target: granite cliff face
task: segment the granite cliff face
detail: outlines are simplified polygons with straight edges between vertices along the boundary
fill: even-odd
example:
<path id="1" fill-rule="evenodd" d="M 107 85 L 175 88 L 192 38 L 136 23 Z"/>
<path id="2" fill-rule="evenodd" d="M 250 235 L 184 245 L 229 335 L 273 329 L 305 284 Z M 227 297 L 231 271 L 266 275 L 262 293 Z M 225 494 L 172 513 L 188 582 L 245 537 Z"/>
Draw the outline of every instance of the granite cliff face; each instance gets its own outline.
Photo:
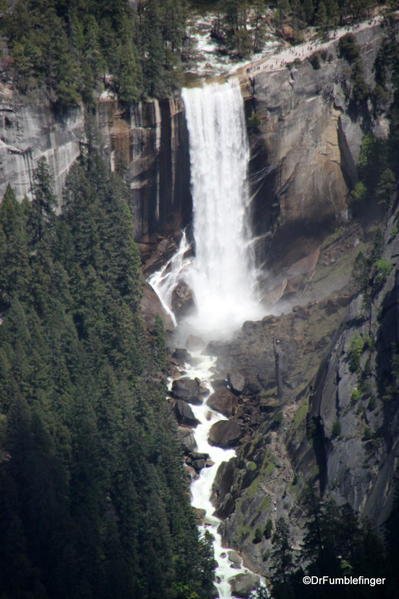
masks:
<path id="1" fill-rule="evenodd" d="M 250 81 L 244 86 L 247 99 L 247 110 L 253 150 L 251 167 L 254 193 L 254 221 L 256 233 L 262 237 L 258 244 L 258 255 L 267 263 L 274 259 L 294 260 L 288 254 L 297 245 L 297 258 L 301 257 L 325 235 L 326 228 L 345 222 L 348 217 L 348 186 L 352 186 L 357 180 L 356 166 L 365 123 L 369 124 L 377 136 L 386 136 L 387 125 L 384 115 L 376 111 L 370 101 L 357 104 L 353 101 L 352 65 L 338 55 L 338 40 L 333 40 L 308 58 L 303 58 L 299 47 L 296 59 L 285 67 L 262 70 L 262 65 L 249 70 Z M 364 82 L 371 90 L 374 86 L 374 62 L 385 32 L 379 24 L 353 33 L 360 50 Z"/>
<path id="2" fill-rule="evenodd" d="M 39 158 L 44 156 L 47 160 L 54 176 L 55 188 L 58 197 L 60 197 L 67 172 L 72 164 L 79 154 L 81 143 L 85 141 L 84 122 L 84 116 L 81 108 L 71 109 L 65 114 L 56 115 L 46 103 L 34 102 L 28 102 L 9 88 L 2 86 L 0 93 L 0 197 L 3 197 L 7 184 L 11 184 L 19 198 L 30 194 L 33 171 Z"/>
<path id="3" fill-rule="evenodd" d="M 156 100 L 140 103 L 135 106 L 121 106 L 113 96 L 103 93 L 98 100 L 95 113 L 97 133 L 103 150 L 109 157 L 111 167 L 125 176 L 132 190 L 132 201 L 136 214 L 137 239 L 149 242 L 157 234 L 168 234 L 176 232 L 189 221 L 191 213 L 191 200 L 189 188 L 189 169 L 186 128 L 180 100 L 172 98 L 161 102 Z M 51 105 L 43 99 L 20 97 L 11 87 L 3 86 L 0 93 L 0 198 L 4 193 L 7 184 L 13 186 L 19 198 L 30 194 L 33 172 L 39 158 L 44 156 L 47 160 L 55 182 L 55 191 L 60 201 L 64 182 L 68 170 L 79 155 L 81 144 L 86 144 L 86 117 L 82 107 L 72 108 L 62 113 L 55 113 Z"/>
<path id="4" fill-rule="evenodd" d="M 112 167 L 124 176 L 132 191 L 132 204 L 135 208 L 139 240 L 143 242 L 151 242 L 157 234 L 172 235 L 182 229 L 191 219 L 191 205 L 188 142 L 188 137 L 182 103 L 179 98 L 170 98 L 162 101 L 152 100 L 134 105 L 121 107 L 115 99 L 107 98 L 98 105 L 98 127 L 101 133 L 103 146 L 109 152 Z"/>

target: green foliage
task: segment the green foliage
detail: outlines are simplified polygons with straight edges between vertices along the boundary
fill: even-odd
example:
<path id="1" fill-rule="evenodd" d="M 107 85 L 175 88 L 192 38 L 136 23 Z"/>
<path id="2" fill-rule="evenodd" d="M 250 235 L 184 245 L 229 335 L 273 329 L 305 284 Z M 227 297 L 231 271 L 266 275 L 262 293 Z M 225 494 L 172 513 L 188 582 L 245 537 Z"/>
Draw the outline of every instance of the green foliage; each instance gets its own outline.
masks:
<path id="1" fill-rule="evenodd" d="M 340 56 L 349 62 L 350 64 L 356 61 L 359 57 L 359 49 L 354 34 L 348 33 L 340 38 L 338 44 L 338 49 Z"/>
<path id="2" fill-rule="evenodd" d="M 367 197 L 367 189 L 365 185 L 362 181 L 358 181 L 360 182 L 357 182 L 350 195 L 351 204 L 356 206 L 360 205 L 364 202 Z"/>
<path id="3" fill-rule="evenodd" d="M 332 438 L 335 438 L 340 436 L 341 432 L 341 424 L 339 420 L 335 420 L 337 421 L 334 421 L 332 429 Z"/>
<path id="4" fill-rule="evenodd" d="M 252 111 L 251 115 L 247 117 L 247 125 L 248 131 L 254 133 L 258 133 L 261 121 L 258 115 L 255 111 Z"/>
<path id="5" fill-rule="evenodd" d="M 363 353 L 366 347 L 364 338 L 360 335 L 356 335 L 352 337 L 350 343 L 350 347 L 348 352 L 349 368 L 351 372 L 360 372 L 360 360 Z"/>
<path id="6" fill-rule="evenodd" d="M 359 576 L 363 570 L 373 571 L 373 576 L 380 577 L 387 575 L 387 558 L 380 538 L 365 524 L 360 523 L 358 518 L 349 505 L 338 506 L 328 498 L 321 499 L 310 484 L 304 494 L 303 503 L 306 521 L 304 538 L 301 551 L 297 553 L 297 562 L 300 566 L 293 567 L 291 559 L 288 563 L 286 569 L 280 567 L 279 554 L 272 556 L 272 570 L 278 568 L 280 577 L 272 576 L 272 591 L 274 599 L 299 599 L 323 596 L 330 597 L 329 592 L 325 595 L 318 589 L 315 593 L 303 585 L 303 576 L 320 576 L 341 577 L 345 575 Z M 336 585 L 331 596 L 345 599 L 349 596 L 345 587 L 341 585 Z M 395 583 L 385 597 L 392 599 L 396 596 Z M 283 533 L 283 538 L 288 542 L 288 528 Z M 288 551 L 289 542 L 284 544 Z"/>
<path id="7" fill-rule="evenodd" d="M 390 168 L 385 168 L 382 172 L 379 178 L 376 189 L 376 193 L 377 201 L 385 206 L 390 207 L 392 203 L 393 195 L 396 189 L 396 179 L 394 174 Z"/>
<path id="8" fill-rule="evenodd" d="M 317 70 L 320 69 L 320 64 L 319 53 L 314 53 L 309 57 L 309 61 L 313 68 L 313 69 Z"/>
<path id="9" fill-rule="evenodd" d="M 370 94 L 370 90 L 364 79 L 363 69 L 359 60 L 356 60 L 352 68 L 352 73 L 351 75 L 353 83 L 353 88 L 352 97 L 354 102 L 358 105 L 363 102 L 368 98 Z"/>
<path id="10" fill-rule="evenodd" d="M 255 531 L 254 537 L 252 542 L 255 544 L 257 544 L 261 542 L 262 540 L 262 532 L 260 528 L 258 526 Z"/>
<path id="11" fill-rule="evenodd" d="M 372 439 L 373 437 L 372 431 L 371 430 L 369 426 L 366 426 L 363 433 L 362 440 L 364 441 L 368 441 Z"/>
<path id="12" fill-rule="evenodd" d="M 362 392 L 356 387 L 357 388 L 353 389 L 351 396 L 351 404 L 353 404 L 360 400 L 362 396 Z"/>
<path id="13" fill-rule="evenodd" d="M 272 535 L 273 531 L 273 523 L 271 519 L 269 518 L 267 521 L 264 531 L 264 536 L 266 539 L 270 539 Z"/>
<path id="14" fill-rule="evenodd" d="M 277 521 L 275 531 L 272 540 L 273 547 L 271 555 L 272 567 L 272 577 L 273 587 L 280 585 L 285 585 L 289 577 L 290 572 L 293 568 L 293 564 L 292 545 L 289 536 L 289 529 L 287 524 L 283 517 L 280 517 Z"/>
<path id="15" fill-rule="evenodd" d="M 381 289 L 394 266 L 387 260 L 383 258 L 379 258 L 381 259 L 376 260 L 373 266 L 374 270 L 373 277 L 373 292 L 376 293 Z"/>
<path id="16" fill-rule="evenodd" d="M 89 153 L 75 165 L 67 178 L 62 216 L 55 216 L 51 181 L 46 163 L 40 161 L 34 174 L 33 203 L 18 204 L 10 187 L 0 205 L 0 294 L 2 322 L 0 329 L 0 480 L 1 487 L 0 508 L 0 597 L 39 597 L 43 599 L 70 599 L 139 597 L 143 599 L 211 598 L 214 566 L 209 538 L 199 541 L 187 494 L 173 422 L 168 412 L 160 379 L 164 348 L 161 328 L 148 334 L 140 318 L 141 277 L 139 255 L 135 245 L 128 190 L 97 155 Z"/>
<path id="17" fill-rule="evenodd" d="M 122 100 L 128 102 L 135 101 L 144 95 L 154 95 L 163 96 L 174 89 L 179 79 L 179 63 L 183 44 L 185 17 L 185 0 L 153 0 L 133 4 L 127 0 L 117 0 L 111 3 L 104 3 L 98 0 L 87 1 L 77 0 L 67 3 L 56 0 L 20 0 L 12 4 L 1 20 L 1 31 L 10 48 L 11 65 L 18 88 L 25 94 L 37 88 L 45 87 L 52 101 L 62 106 L 76 105 L 82 100 L 90 102 L 93 94 L 101 84 L 105 74 L 111 74 L 107 79 Z"/>

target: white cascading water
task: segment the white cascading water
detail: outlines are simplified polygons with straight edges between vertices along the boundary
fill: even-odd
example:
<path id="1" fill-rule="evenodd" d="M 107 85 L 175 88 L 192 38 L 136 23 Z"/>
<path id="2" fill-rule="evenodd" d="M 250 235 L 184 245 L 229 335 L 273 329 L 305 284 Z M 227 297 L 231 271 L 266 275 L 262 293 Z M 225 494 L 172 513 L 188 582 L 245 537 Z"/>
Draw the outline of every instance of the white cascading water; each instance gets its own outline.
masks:
<path id="1" fill-rule="evenodd" d="M 191 180 L 193 203 L 193 230 L 195 242 L 195 258 L 184 279 L 193 291 L 197 310 L 187 324 L 204 336 L 221 337 L 235 330 L 246 320 L 257 320 L 261 315 L 261 308 L 256 298 L 256 271 L 252 246 L 249 242 L 248 212 L 250 199 L 247 177 L 249 151 L 242 95 L 238 80 L 233 80 L 223 84 L 211 84 L 196 88 L 184 89 L 183 93 L 190 143 Z"/>
<path id="2" fill-rule="evenodd" d="M 256 295 L 257 275 L 250 240 L 248 213 L 250 200 L 247 177 L 249 153 L 243 102 L 238 80 L 220 84 L 213 84 L 183 90 L 190 145 L 191 180 L 193 203 L 193 228 L 195 247 L 194 257 L 189 256 L 189 243 L 184 232 L 177 252 L 161 269 L 150 277 L 149 281 L 176 324 L 171 305 L 173 289 L 183 279 L 193 291 L 196 311 L 178 324 L 176 338 L 185 340 L 191 335 L 198 335 L 205 340 L 222 338 L 230 335 L 246 320 L 256 320 L 264 314 Z M 209 445 L 208 434 L 212 425 L 226 417 L 208 408 L 205 397 L 203 405 L 191 407 L 200 424 L 193 430 L 198 452 L 209 454 L 213 466 L 202 470 L 200 476 L 191 484 L 192 506 L 205 511 L 205 522 L 201 530 L 209 530 L 213 536 L 216 567 L 216 586 L 219 599 L 234 599 L 229 580 L 238 574 L 249 572 L 246 568 L 229 560 L 228 549 L 223 547 L 218 528 L 220 520 L 213 515 L 214 508 L 210 500 L 213 482 L 220 464 L 236 455 L 234 449 L 226 450 Z M 212 378 L 216 359 L 198 352 L 193 354 L 195 366 L 186 363 L 181 375 L 200 379 L 212 393 Z"/>

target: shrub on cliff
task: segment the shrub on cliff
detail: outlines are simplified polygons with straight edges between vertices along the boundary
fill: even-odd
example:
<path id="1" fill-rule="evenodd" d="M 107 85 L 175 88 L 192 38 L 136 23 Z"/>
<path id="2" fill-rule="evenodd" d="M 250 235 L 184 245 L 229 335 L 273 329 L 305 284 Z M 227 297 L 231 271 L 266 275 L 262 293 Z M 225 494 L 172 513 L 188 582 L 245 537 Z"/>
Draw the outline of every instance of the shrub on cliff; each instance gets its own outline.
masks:
<path id="1" fill-rule="evenodd" d="M 339 55 L 350 63 L 352 63 L 359 58 L 359 49 L 354 34 L 348 33 L 340 38 L 338 43 L 338 47 Z"/>

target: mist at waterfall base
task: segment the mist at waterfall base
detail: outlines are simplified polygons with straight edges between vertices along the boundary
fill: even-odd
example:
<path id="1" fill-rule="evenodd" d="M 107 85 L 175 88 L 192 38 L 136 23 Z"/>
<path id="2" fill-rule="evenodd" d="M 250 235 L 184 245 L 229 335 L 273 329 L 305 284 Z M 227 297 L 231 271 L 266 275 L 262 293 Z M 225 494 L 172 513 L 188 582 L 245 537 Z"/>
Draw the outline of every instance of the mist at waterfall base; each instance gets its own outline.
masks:
<path id="1" fill-rule="evenodd" d="M 184 89 L 183 94 L 190 144 L 191 183 L 193 203 L 193 235 L 195 242 L 195 256 L 180 274 L 193 292 L 196 310 L 186 320 L 183 328 L 206 339 L 226 337 L 239 327 L 245 320 L 258 320 L 262 315 L 262 308 L 257 297 L 257 276 L 248 220 L 250 205 L 250 198 L 247 176 L 249 152 L 243 101 L 238 81 L 234 80 L 223 84 L 211 84 L 198 88 Z"/>
<path id="2" fill-rule="evenodd" d="M 150 277 L 149 281 L 176 325 L 174 343 L 178 347 L 185 346 L 192 350 L 188 341 L 190 337 L 199 336 L 204 343 L 192 353 L 193 363 L 181 365 L 180 375 L 199 379 L 208 391 L 203 404 L 191 406 L 198 423 L 193 431 L 198 452 L 208 454 L 214 466 L 202 469 L 200 476 L 191 483 L 192 506 L 205 512 L 205 520 L 201 530 L 211 532 L 216 562 L 216 586 L 218 599 L 233 599 L 230 582 L 236 575 L 250 572 L 242 564 L 238 566 L 229 559 L 229 549 L 223 547 L 222 539 L 218 529 L 220 521 L 214 514 L 214 508 L 210 499 L 216 473 L 221 463 L 229 460 L 236 454 L 233 449 L 222 449 L 209 444 L 208 437 L 211 428 L 216 422 L 227 419 L 207 405 L 207 397 L 213 392 L 212 381 L 217 359 L 200 352 L 208 340 L 230 337 L 246 320 L 257 320 L 263 316 L 264 310 L 257 296 L 257 274 L 251 242 L 249 222 L 250 199 L 247 175 L 249 155 L 243 100 L 238 82 L 233 80 L 222 84 L 210 84 L 198 88 L 184 89 L 183 93 L 190 145 L 191 183 L 193 203 L 193 249 L 184 231 L 177 252 L 161 269 Z M 178 323 L 172 308 L 174 291 L 182 280 L 188 285 L 194 296 L 195 309 Z"/>

